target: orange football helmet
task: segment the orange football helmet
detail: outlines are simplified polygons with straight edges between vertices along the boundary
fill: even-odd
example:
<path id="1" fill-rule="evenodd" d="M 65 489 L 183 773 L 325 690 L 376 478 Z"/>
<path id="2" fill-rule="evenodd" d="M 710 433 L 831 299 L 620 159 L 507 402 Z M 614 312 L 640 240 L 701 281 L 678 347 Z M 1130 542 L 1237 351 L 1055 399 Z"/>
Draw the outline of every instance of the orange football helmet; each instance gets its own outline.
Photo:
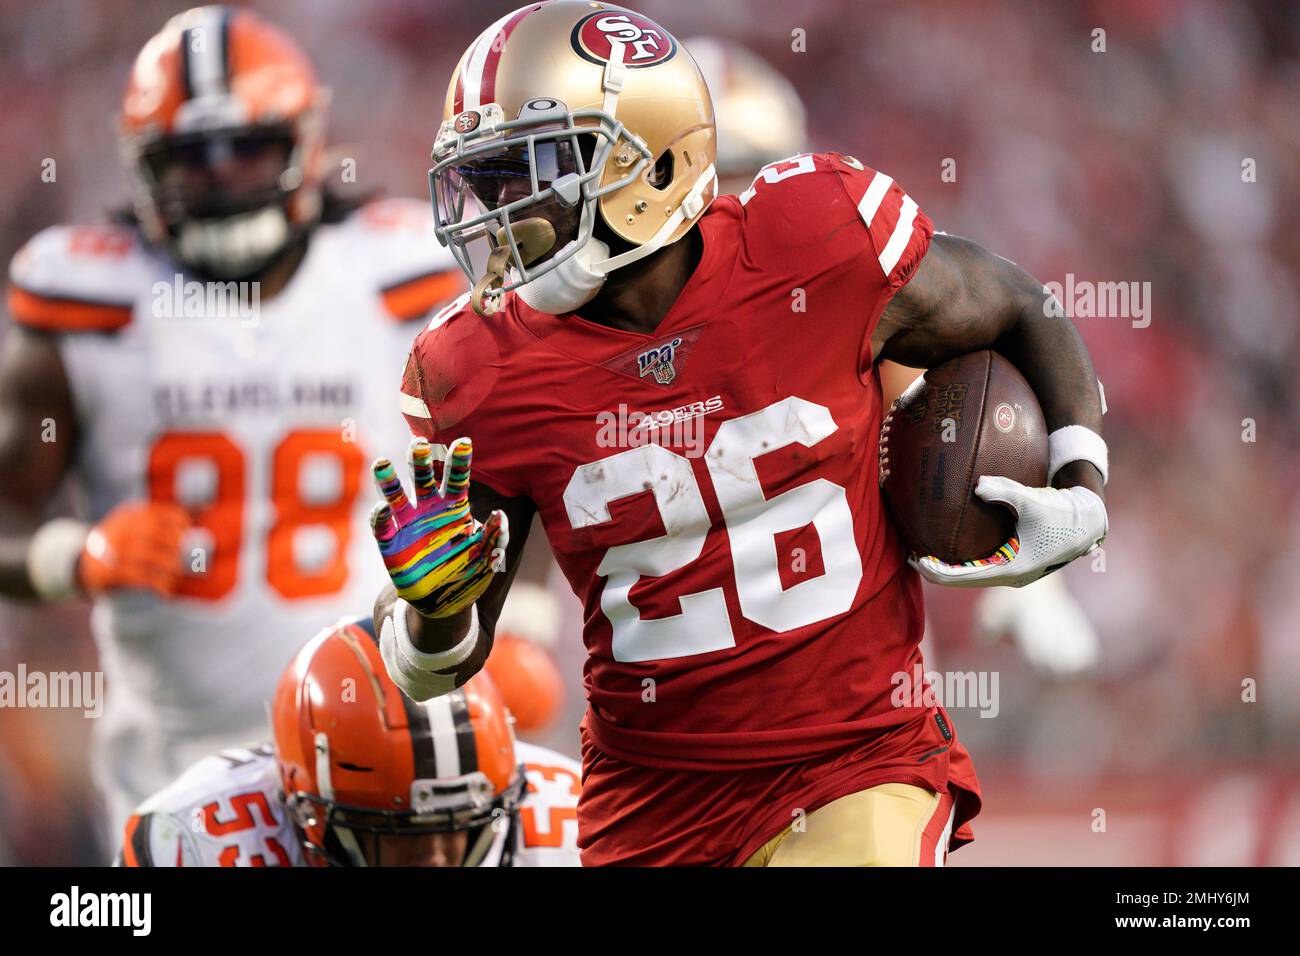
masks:
<path id="1" fill-rule="evenodd" d="M 370 619 L 327 627 L 303 648 L 282 675 L 271 707 L 274 738 L 286 800 L 313 862 L 337 865 L 368 865 L 361 844 L 365 834 L 373 838 L 370 861 L 378 865 L 379 837 L 470 831 L 463 866 L 497 866 L 509 859 L 516 812 L 527 784 L 515 753 L 512 719 L 490 678 L 482 672 L 452 693 L 419 704 L 404 695 L 388 677 Z"/>
<path id="2" fill-rule="evenodd" d="M 509 13 L 480 34 L 461 58 L 449 85 L 429 176 L 440 242 L 447 244 L 475 286 L 471 304 L 483 315 L 497 310 L 502 292 L 517 288 L 526 302 L 545 311 L 576 307 L 594 296 L 605 275 L 680 239 L 696 223 L 716 194 L 714 120 L 708 88 L 694 60 L 662 26 L 628 9 L 590 0 L 551 0 Z M 611 257 L 609 244 L 593 237 L 599 214 L 606 238 L 624 250 Z"/>
<path id="3" fill-rule="evenodd" d="M 173 17 L 142 49 L 131 71 L 120 116 L 120 144 L 132 183 L 137 218 L 148 241 L 166 249 L 182 263 L 212 276 L 235 279 L 256 273 L 285 249 L 299 232 L 317 219 L 321 206 L 324 118 L 329 94 L 318 85 L 311 63 L 294 41 L 250 11 L 215 5 L 195 8 Z"/>
<path id="4" fill-rule="evenodd" d="M 558 669 L 547 650 L 527 640 L 503 631 L 498 627 L 491 652 L 484 666 L 515 717 L 517 730 L 525 735 L 543 730 L 557 720 L 564 703 L 564 685 Z"/>
<path id="5" fill-rule="evenodd" d="M 560 609 L 555 597 L 544 586 L 528 581 L 516 581 L 511 588 L 496 622 L 493 646 L 485 667 L 515 719 L 517 731 L 524 734 L 543 730 L 558 718 L 564 706 L 565 696 L 564 680 L 551 653 L 559 641 Z"/>

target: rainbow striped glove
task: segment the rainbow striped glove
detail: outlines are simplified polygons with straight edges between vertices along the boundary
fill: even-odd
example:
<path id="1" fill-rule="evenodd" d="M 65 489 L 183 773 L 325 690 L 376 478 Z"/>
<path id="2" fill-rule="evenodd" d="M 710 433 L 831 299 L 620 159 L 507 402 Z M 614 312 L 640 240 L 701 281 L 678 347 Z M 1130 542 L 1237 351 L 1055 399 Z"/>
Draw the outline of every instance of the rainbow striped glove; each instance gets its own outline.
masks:
<path id="1" fill-rule="evenodd" d="M 415 503 L 409 501 L 389 459 L 377 459 L 371 468 L 383 499 L 370 512 L 371 528 L 398 596 L 429 618 L 451 617 L 470 607 L 487 588 L 495 572 L 505 568 L 505 551 L 508 541 L 508 523 L 505 513 L 495 509 L 484 524 L 475 520 L 470 510 L 468 493 L 473 444 L 467 437 L 456 440 L 449 450 L 433 446 L 424 438 L 415 438 L 407 450 L 415 488 Z M 441 465 L 440 476 L 435 473 L 435 461 Z"/>

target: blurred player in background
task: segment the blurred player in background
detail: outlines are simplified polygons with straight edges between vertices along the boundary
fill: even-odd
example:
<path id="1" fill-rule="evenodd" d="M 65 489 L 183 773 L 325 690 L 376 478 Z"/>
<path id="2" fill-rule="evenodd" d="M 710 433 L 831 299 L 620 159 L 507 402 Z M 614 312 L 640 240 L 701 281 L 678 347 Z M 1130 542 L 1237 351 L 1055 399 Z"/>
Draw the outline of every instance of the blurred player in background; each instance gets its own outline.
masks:
<path id="1" fill-rule="evenodd" d="M 810 148 L 805 108 L 796 89 L 785 77 L 739 43 L 724 38 L 703 36 L 683 41 L 703 72 L 713 100 L 718 135 L 717 168 L 722 194 L 743 193 L 761 167 L 804 152 Z M 996 588 L 982 591 L 974 603 L 974 634 L 984 643 L 1009 635 L 1025 659 L 1038 673 L 1050 677 L 1070 677 L 1096 669 L 1101 645 L 1093 627 L 1059 574 L 1047 576 L 1022 588 Z M 884 404 L 886 408 L 924 371 L 887 361 L 879 364 Z M 927 622 L 926 658 L 933 667 L 935 663 Z"/>
<path id="2" fill-rule="evenodd" d="M 396 400 L 374 369 L 399 368 L 421 316 L 464 285 L 434 238 L 426 203 L 410 201 L 343 202 L 325 190 L 324 137 L 327 93 L 294 40 L 248 11 L 210 5 L 174 17 L 141 51 L 130 75 L 120 117 L 122 147 L 135 198 L 129 222 L 51 227 L 34 237 L 11 262 L 7 302 L 12 320 L 0 365 L 0 501 L 6 524 L 0 544 L 0 593 L 53 601 L 81 594 L 95 599 L 93 629 L 110 688 L 108 709 L 96 729 L 96 778 L 107 795 L 111 832 L 118 832 L 132 807 L 201 756 L 259 735 L 274 680 L 308 632 L 368 601 L 382 576 L 364 528 L 363 471 L 372 452 L 405 438 Z M 76 476 L 86 497 L 85 521 L 41 519 L 64 477 Z"/>
<path id="3" fill-rule="evenodd" d="M 567 757 L 515 740 L 513 717 L 489 675 L 481 673 L 453 694 L 418 704 L 399 691 L 385 673 L 371 620 L 361 619 L 328 627 L 307 644 L 281 676 L 272 707 L 274 745 L 224 751 L 198 762 L 166 789 L 147 800 L 127 822 L 119 861 L 126 866 L 578 866 L 576 811 L 581 768 Z"/>
<path id="4" fill-rule="evenodd" d="M 759 57 L 737 42 L 718 37 L 702 36 L 684 40 L 683 44 L 696 60 L 712 96 L 717 132 L 717 170 L 720 194 L 739 194 L 749 187 L 758 171 L 766 165 L 805 152 L 809 146 L 805 107 L 793 84 Z"/>

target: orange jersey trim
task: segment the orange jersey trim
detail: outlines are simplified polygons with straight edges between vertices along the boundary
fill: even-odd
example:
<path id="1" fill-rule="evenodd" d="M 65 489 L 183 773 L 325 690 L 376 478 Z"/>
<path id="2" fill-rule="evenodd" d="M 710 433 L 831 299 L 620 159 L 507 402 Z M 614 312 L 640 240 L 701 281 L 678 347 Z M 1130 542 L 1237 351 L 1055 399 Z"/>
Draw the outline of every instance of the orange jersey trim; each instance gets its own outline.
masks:
<path id="1" fill-rule="evenodd" d="M 435 307 L 454 298 L 466 289 L 466 281 L 460 269 L 450 269 L 421 275 L 384 288 L 381 294 L 385 308 L 392 318 L 403 321 L 418 318 L 428 313 Z"/>
<path id="2" fill-rule="evenodd" d="M 137 854 L 135 844 L 137 831 L 141 823 L 141 816 L 132 814 L 126 825 L 122 849 L 123 865 L 130 868 L 138 868 L 142 865 Z"/>
<path id="3" fill-rule="evenodd" d="M 34 328 L 53 331 L 112 331 L 122 328 L 130 322 L 133 309 L 131 305 L 103 303 L 67 298 L 49 297 L 28 291 L 11 284 L 7 291 L 7 304 L 10 314 L 15 321 Z"/>

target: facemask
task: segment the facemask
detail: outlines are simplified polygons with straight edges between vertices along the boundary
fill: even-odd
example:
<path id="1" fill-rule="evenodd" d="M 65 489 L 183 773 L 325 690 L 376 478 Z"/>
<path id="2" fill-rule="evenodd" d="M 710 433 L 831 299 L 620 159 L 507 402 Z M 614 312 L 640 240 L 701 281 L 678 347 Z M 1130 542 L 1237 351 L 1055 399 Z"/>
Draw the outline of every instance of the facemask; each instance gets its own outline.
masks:
<path id="1" fill-rule="evenodd" d="M 290 238 L 290 227 L 285 210 L 281 204 L 273 204 L 253 211 L 210 220 L 194 219 L 181 224 L 176 240 L 176 252 L 179 259 L 219 278 L 238 278 L 256 273 L 284 248 Z"/>

